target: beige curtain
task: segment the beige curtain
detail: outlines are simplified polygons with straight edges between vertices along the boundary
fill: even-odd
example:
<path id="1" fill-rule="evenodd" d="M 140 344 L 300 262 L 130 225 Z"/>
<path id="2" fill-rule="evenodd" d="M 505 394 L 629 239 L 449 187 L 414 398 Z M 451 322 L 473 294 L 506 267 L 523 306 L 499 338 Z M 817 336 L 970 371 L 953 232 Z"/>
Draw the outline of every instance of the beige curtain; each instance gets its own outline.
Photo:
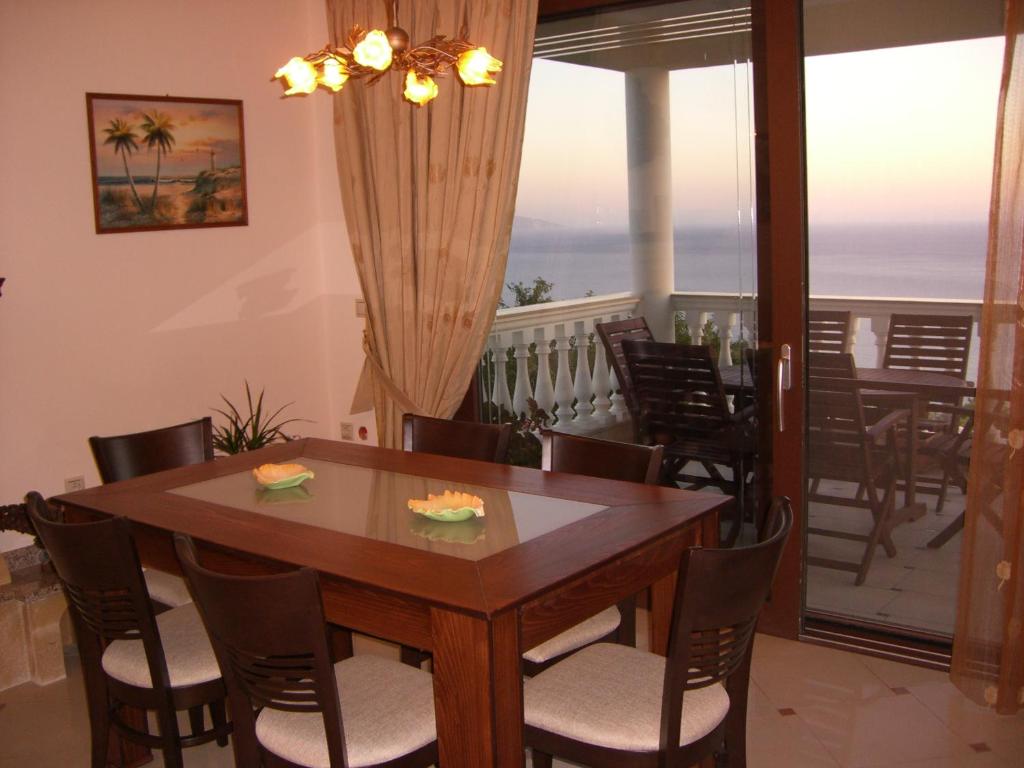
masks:
<path id="1" fill-rule="evenodd" d="M 416 45 L 436 35 L 466 36 L 505 63 L 495 86 L 466 88 L 454 73 L 439 79 L 440 95 L 421 109 L 402 99 L 403 74 L 392 71 L 371 87 L 365 81 L 349 83 L 334 99 L 335 138 L 340 184 L 351 244 L 367 309 L 367 331 L 364 346 L 373 382 L 373 399 L 381 446 L 399 447 L 403 411 L 450 418 L 462 400 L 483 349 L 502 289 L 516 193 L 538 0 L 408 0 L 399 3 L 398 21 Z M 379 0 L 327 0 L 333 41 L 344 43 L 352 26 L 386 29 L 388 4 Z"/>
<path id="2" fill-rule="evenodd" d="M 997 130 L 984 306 L 982 314 L 980 370 L 960 582 L 959 600 L 951 679 L 968 697 L 1008 715 L 1024 706 L 1024 472 L 1024 202 L 1024 0 L 1008 0 L 1007 9 L 1006 45 Z"/>

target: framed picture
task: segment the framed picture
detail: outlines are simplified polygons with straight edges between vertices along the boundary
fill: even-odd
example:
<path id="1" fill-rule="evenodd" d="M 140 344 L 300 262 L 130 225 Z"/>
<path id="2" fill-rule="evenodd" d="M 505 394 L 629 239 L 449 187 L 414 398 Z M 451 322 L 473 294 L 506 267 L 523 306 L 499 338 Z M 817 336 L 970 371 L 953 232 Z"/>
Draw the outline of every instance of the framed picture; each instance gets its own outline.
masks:
<path id="1" fill-rule="evenodd" d="M 246 189 L 242 101 L 234 100 L 86 93 L 96 232 L 101 234 L 166 229 L 233 226 L 248 224 Z"/>

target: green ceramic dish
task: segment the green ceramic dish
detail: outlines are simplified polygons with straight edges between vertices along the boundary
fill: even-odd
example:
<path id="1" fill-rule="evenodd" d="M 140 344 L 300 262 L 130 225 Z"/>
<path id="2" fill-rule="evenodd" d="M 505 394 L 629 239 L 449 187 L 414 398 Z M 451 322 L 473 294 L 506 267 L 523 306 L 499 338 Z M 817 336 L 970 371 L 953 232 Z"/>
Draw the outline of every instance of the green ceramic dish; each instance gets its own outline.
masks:
<path id="1" fill-rule="evenodd" d="M 449 509 L 433 512 L 422 512 L 414 509 L 414 512 L 428 519 L 441 522 L 462 522 L 471 519 L 477 515 L 472 507 L 460 507 L 462 508 Z"/>
<path id="2" fill-rule="evenodd" d="M 268 484 L 260 484 L 265 488 L 273 490 L 277 490 L 291 488 L 298 486 L 315 474 L 309 471 L 305 471 Z"/>

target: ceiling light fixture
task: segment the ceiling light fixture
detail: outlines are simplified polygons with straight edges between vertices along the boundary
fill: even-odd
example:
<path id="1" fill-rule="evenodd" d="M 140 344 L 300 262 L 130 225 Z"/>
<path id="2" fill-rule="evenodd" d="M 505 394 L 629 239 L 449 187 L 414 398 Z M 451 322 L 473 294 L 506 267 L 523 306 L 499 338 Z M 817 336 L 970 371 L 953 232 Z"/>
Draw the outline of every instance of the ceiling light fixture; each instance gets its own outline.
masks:
<path id="1" fill-rule="evenodd" d="M 409 34 L 397 24 L 397 0 L 392 0 L 389 9 L 387 30 L 365 30 L 357 25 L 350 30 L 346 47 L 333 48 L 329 44 L 319 51 L 300 57 L 294 57 L 276 72 L 275 78 L 284 78 L 288 87 L 284 95 L 310 94 L 320 85 L 336 93 L 351 79 L 368 78 L 367 85 L 374 85 L 387 71 L 396 69 L 405 72 L 403 98 L 422 107 L 438 95 L 438 87 L 433 77 L 446 75 L 453 66 L 466 86 L 494 85 L 493 74 L 501 72 L 502 62 L 490 55 L 487 50 L 467 41 L 465 29 L 457 39 L 438 35 L 419 45 L 411 48 Z"/>

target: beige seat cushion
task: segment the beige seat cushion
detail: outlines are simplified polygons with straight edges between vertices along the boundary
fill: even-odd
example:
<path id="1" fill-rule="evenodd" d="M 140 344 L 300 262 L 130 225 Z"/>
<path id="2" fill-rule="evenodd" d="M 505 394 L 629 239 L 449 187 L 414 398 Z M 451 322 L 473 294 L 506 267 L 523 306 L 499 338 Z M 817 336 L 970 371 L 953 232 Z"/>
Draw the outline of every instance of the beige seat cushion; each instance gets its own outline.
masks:
<path id="1" fill-rule="evenodd" d="M 523 658 L 534 663 L 542 663 L 556 657 L 578 649 L 607 635 L 618 627 L 621 621 L 621 615 L 617 607 L 612 606 L 531 649 L 523 654 Z"/>
<path id="2" fill-rule="evenodd" d="M 151 599 L 170 607 L 178 607 L 189 604 L 192 600 L 185 581 L 180 577 L 160 571 L 143 569 L 146 586 Z"/>
<path id="3" fill-rule="evenodd" d="M 221 675 L 218 664 L 201 620 L 194 604 L 189 604 L 163 613 L 155 617 L 166 659 L 171 687 L 178 687 L 197 684 L 218 679 Z M 141 640 L 118 640 L 111 643 L 104 652 L 102 659 L 103 669 L 113 678 L 125 683 L 141 687 L 152 687 L 145 651 Z"/>
<path id="4" fill-rule="evenodd" d="M 358 655 L 337 663 L 334 668 L 340 697 L 348 763 L 351 768 L 384 762 L 414 751 L 436 740 L 432 674 L 371 655 Z M 320 713 L 295 713 L 265 708 L 259 714 L 255 727 L 257 739 L 269 751 L 292 762 L 311 768 L 330 768 L 323 718 Z"/>
<path id="5" fill-rule="evenodd" d="M 583 742 L 621 750 L 641 752 L 655 751 L 659 747 L 662 694 L 666 658 L 627 646 L 603 643 L 589 646 L 524 683 L 525 722 L 529 725 Z M 729 708 L 729 697 L 721 683 L 686 692 L 684 696 L 680 745 L 689 744 L 710 733 L 725 717 Z"/>

